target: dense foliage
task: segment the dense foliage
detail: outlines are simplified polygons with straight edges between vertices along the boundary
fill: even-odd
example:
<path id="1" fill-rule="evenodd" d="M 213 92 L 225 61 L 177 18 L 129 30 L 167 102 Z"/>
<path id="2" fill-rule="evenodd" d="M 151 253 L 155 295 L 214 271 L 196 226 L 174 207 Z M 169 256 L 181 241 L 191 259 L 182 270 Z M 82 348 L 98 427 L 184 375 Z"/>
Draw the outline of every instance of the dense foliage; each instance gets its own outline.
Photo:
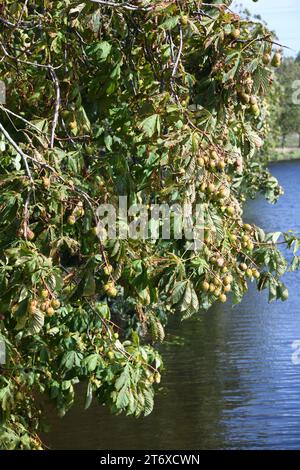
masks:
<path id="1" fill-rule="evenodd" d="M 161 359 L 155 345 L 164 338 L 164 327 L 170 314 L 177 311 L 185 318 L 209 308 L 217 301 L 225 302 L 231 291 L 234 304 L 241 300 L 250 281 L 256 282 L 259 289 L 269 288 L 271 300 L 288 298 L 287 290 L 280 280 L 289 265 L 276 246 L 281 234 L 269 234 L 243 220 L 243 202 L 260 191 L 273 203 L 282 193 L 276 180 L 263 166 L 259 153 L 269 127 L 268 95 L 273 79 L 273 68 L 280 65 L 280 53 L 273 47 L 271 34 L 260 23 L 243 20 L 226 6 L 192 1 L 49 1 L 7 1 L 1 7 L 1 78 L 7 86 L 7 103 L 0 108 L 0 313 L 0 336 L 6 344 L 7 358 L 0 375 L 1 448 L 40 448 L 41 394 L 47 394 L 63 416 L 74 401 L 74 388 L 81 379 L 87 383 L 86 406 L 95 398 L 113 411 L 136 415 L 149 414 L 153 407 L 153 385 L 160 382 Z M 205 208 L 205 242 L 200 251 L 187 251 L 186 240 L 99 240 L 96 233 L 98 205 L 105 202 L 117 204 L 118 195 L 127 195 L 130 203 L 179 202 L 202 203 Z M 299 241 L 290 232 L 281 238 L 294 250 L 292 269 L 297 269 Z"/>

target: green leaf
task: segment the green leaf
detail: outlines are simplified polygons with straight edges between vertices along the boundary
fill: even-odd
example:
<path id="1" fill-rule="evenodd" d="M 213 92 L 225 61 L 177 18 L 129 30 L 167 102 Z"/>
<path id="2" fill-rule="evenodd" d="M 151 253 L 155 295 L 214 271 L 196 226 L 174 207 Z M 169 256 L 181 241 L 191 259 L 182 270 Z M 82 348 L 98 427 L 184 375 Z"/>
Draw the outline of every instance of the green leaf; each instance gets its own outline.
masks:
<path id="1" fill-rule="evenodd" d="M 67 351 L 63 356 L 61 360 L 60 366 L 68 370 L 72 369 L 74 367 L 80 367 L 82 358 L 82 354 L 77 352 L 78 351 Z"/>
<path id="2" fill-rule="evenodd" d="M 94 271 L 89 270 L 86 276 L 83 293 L 83 296 L 88 297 L 95 295 L 96 288 L 95 277 Z"/>
<path id="3" fill-rule="evenodd" d="M 106 135 L 104 139 L 105 145 L 108 150 L 111 151 L 112 141 L 113 143 L 112 137 L 110 135 Z"/>
<path id="4" fill-rule="evenodd" d="M 169 30 L 170 30 L 176 27 L 179 21 L 180 17 L 181 16 L 171 16 L 168 18 L 161 24 L 159 26 L 160 29 Z"/>
<path id="5" fill-rule="evenodd" d="M 0 402 L 2 410 L 5 411 L 9 410 L 13 402 L 12 386 L 9 384 L 8 385 L 0 389 Z"/>
<path id="6" fill-rule="evenodd" d="M 93 372 L 96 368 L 98 364 L 99 357 L 97 353 L 94 353 L 84 358 L 83 363 L 87 368 L 89 372 Z"/>
<path id="7" fill-rule="evenodd" d="M 144 120 L 141 122 L 140 127 L 145 135 L 148 137 L 152 137 L 155 133 L 155 132 L 159 132 L 160 126 L 160 118 L 158 114 L 154 114 L 154 115 L 148 117 Z"/>
<path id="8" fill-rule="evenodd" d="M 269 287 L 269 303 L 270 303 L 277 299 L 277 285 L 273 283 L 270 282 Z"/>
<path id="9" fill-rule="evenodd" d="M 239 54 L 235 61 L 233 66 L 227 73 L 223 74 L 223 83 L 225 83 L 229 81 L 230 80 L 234 79 L 235 76 L 237 72 L 241 61 L 240 59 L 240 55 Z"/>
<path id="10" fill-rule="evenodd" d="M 128 387 L 130 384 L 130 366 L 127 364 L 124 369 L 122 373 L 117 379 L 115 385 L 115 389 L 119 391 L 120 390 L 125 386 Z"/>
<path id="11" fill-rule="evenodd" d="M 89 382 L 88 382 L 86 394 L 85 405 L 85 410 L 87 410 L 90 406 L 92 402 L 93 396 L 93 388 L 91 383 Z"/>
<path id="12" fill-rule="evenodd" d="M 101 41 L 95 45 L 89 46 L 87 49 L 88 54 L 96 56 L 97 60 L 104 61 L 106 60 L 110 53 L 112 48 L 111 44 L 106 41 Z"/>
<path id="13" fill-rule="evenodd" d="M 190 316 L 194 313 L 198 312 L 199 308 L 199 302 L 198 297 L 194 289 L 193 284 L 189 281 L 187 281 L 185 290 L 183 300 L 181 304 L 181 311 L 185 313 L 186 317 Z"/>
<path id="14" fill-rule="evenodd" d="M 144 391 L 144 416 L 147 416 L 151 414 L 153 410 L 154 404 L 154 396 L 153 391 L 152 389 L 148 389 Z"/>
<path id="15" fill-rule="evenodd" d="M 118 409 L 124 409 L 128 406 L 129 402 L 130 390 L 125 386 L 121 388 L 117 395 L 116 405 Z"/>

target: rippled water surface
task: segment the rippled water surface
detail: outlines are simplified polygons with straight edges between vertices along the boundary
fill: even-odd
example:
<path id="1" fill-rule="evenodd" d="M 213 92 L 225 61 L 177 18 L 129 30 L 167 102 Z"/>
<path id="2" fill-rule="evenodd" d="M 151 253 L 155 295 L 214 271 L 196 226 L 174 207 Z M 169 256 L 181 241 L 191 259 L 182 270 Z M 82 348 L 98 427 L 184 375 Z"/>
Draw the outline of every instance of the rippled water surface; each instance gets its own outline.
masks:
<path id="1" fill-rule="evenodd" d="M 183 346 L 164 345 L 163 352 L 166 368 L 162 384 L 163 390 L 157 395 L 155 410 L 150 417 L 139 419 L 109 415 L 106 409 L 93 404 L 88 411 L 82 411 L 82 403 L 78 403 L 63 420 L 50 415 L 52 430 L 46 439 L 52 448 L 61 449 L 267 449 L 300 449 L 300 366 L 293 365 L 291 358 L 293 352 L 292 343 L 300 338 L 300 273 L 287 275 L 285 279 L 290 291 L 290 297 L 287 303 L 268 304 L 266 294 L 260 294 L 252 287 L 242 303 L 233 309 L 230 305 L 216 307 L 208 312 L 199 314 L 198 318 L 183 322 L 174 321 L 168 332 L 186 339 Z M 271 206 L 261 199 L 251 202 L 247 209 L 247 219 L 271 231 L 294 229 L 300 233 L 300 161 L 272 164 L 272 171 L 287 191 L 276 206 Z"/>

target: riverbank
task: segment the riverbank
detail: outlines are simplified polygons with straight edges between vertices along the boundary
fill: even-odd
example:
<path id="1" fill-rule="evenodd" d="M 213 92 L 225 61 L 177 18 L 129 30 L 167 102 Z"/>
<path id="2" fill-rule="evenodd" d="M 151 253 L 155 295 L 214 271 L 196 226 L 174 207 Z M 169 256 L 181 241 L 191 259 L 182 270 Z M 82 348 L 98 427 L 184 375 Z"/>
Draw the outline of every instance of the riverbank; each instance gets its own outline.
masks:
<path id="1" fill-rule="evenodd" d="M 273 158 L 269 161 L 288 161 L 300 159 L 300 148 L 291 147 L 287 147 L 285 148 L 277 148 L 274 153 Z"/>

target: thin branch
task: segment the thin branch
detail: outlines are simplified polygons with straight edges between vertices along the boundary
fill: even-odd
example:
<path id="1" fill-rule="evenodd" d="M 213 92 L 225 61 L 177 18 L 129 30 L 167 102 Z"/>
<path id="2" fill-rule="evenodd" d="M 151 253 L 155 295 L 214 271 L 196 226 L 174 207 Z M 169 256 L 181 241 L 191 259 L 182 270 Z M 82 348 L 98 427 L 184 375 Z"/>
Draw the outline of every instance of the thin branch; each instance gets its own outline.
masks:
<path id="1" fill-rule="evenodd" d="M 4 112 L 13 116 L 20 120 L 26 124 L 31 127 L 39 133 L 45 136 L 46 139 L 49 144 L 49 140 L 45 132 L 44 132 L 32 123 L 21 116 L 8 109 L 2 105 L 0 107 Z"/>
<path id="2" fill-rule="evenodd" d="M 127 2 L 120 3 L 116 3 L 111 1 L 101 0 L 90 0 L 94 3 L 110 7 L 118 8 L 133 11 L 143 11 L 147 12 L 152 10 L 153 8 L 152 6 L 146 7 L 141 7 L 133 5 Z"/>
<path id="3" fill-rule="evenodd" d="M 171 54 L 172 61 L 173 63 L 175 62 L 174 47 L 174 46 L 171 33 L 169 30 L 168 34 L 170 46 Z"/>
<path id="4" fill-rule="evenodd" d="M 67 181 L 60 175 L 58 173 L 52 166 L 45 162 L 40 161 L 37 159 L 29 155 L 26 155 L 27 159 L 28 159 L 34 163 L 38 167 L 46 169 L 51 172 L 54 176 L 73 192 L 76 192 L 82 196 L 93 211 L 94 211 L 95 207 L 98 203 L 83 190 L 71 184 Z"/>
<path id="5" fill-rule="evenodd" d="M 24 4 L 23 5 L 22 9 L 16 24 L 15 27 L 16 30 L 20 25 L 24 14 L 27 7 L 28 1 L 30 0 L 25 0 Z"/>
<path id="6" fill-rule="evenodd" d="M 28 224 L 30 216 L 29 209 L 29 207 L 31 196 L 32 191 L 30 190 L 29 189 L 28 193 L 24 207 L 24 221 L 23 225 L 24 229 L 24 235 L 26 240 L 27 240 L 28 230 Z"/>
<path id="7" fill-rule="evenodd" d="M 3 44 L 1 42 L 1 47 L 5 56 L 10 59 L 17 62 L 18 63 L 32 66 L 47 69 L 49 69 L 49 65 L 45 64 L 40 64 L 36 62 L 34 62 L 26 61 L 10 55 L 6 50 Z M 62 64 L 60 65 L 55 67 L 51 66 L 52 70 L 56 70 L 60 69 L 63 65 Z"/>
<path id="8" fill-rule="evenodd" d="M 15 24 L 1 17 L 0 18 L 0 22 L 4 24 L 6 26 L 14 28 L 15 26 Z"/>
<path id="9" fill-rule="evenodd" d="M 183 37 L 182 30 L 181 26 L 179 30 L 180 34 L 180 44 L 178 53 L 176 61 L 173 69 L 172 76 L 173 78 L 176 74 L 177 70 L 180 60 L 182 52 L 183 46 Z"/>
<path id="10" fill-rule="evenodd" d="M 202 10 L 198 10 L 200 11 L 194 11 L 191 13 L 196 14 L 201 16 L 208 17 L 210 19 L 215 20 L 215 18 L 214 18 L 210 15 L 206 13 Z"/>
<path id="11" fill-rule="evenodd" d="M 55 133 L 58 122 L 61 99 L 60 87 L 58 79 L 56 74 L 52 66 L 49 65 L 49 70 L 55 87 L 56 93 L 55 109 L 52 124 L 51 134 L 50 143 L 50 147 L 52 148 L 54 147 Z"/>
<path id="12" fill-rule="evenodd" d="M 283 45 L 268 38 L 268 36 L 266 37 L 258 38 L 258 41 L 265 41 L 274 45 L 276 45 L 283 48 L 287 49 L 292 50 L 290 47 Z"/>
<path id="13" fill-rule="evenodd" d="M 41 27 L 40 26 L 40 24 L 33 24 L 29 22 L 21 21 L 18 25 L 4 18 L 0 17 L 0 22 L 6 26 L 14 29 L 17 27 L 20 29 L 27 30 L 28 30 Z"/>
<path id="14" fill-rule="evenodd" d="M 219 10 L 227 9 L 228 11 L 232 12 L 232 11 L 229 6 L 224 3 L 219 4 L 215 4 L 203 3 L 201 2 L 200 6 L 202 7 L 215 8 Z"/>
<path id="15" fill-rule="evenodd" d="M 67 128 L 64 120 L 62 116 L 61 117 L 61 121 L 63 128 L 66 133 L 68 137 L 67 136 L 68 141 L 69 141 L 76 147 L 77 144 L 76 143 L 72 136 L 70 135 Z"/>
<path id="16" fill-rule="evenodd" d="M 28 155 L 26 155 L 18 145 L 12 138 L 8 132 L 6 130 L 0 122 L 0 130 L 9 142 L 21 157 L 23 161 L 26 171 L 32 185 L 34 185 L 34 182 L 29 168 L 28 161 Z"/>

